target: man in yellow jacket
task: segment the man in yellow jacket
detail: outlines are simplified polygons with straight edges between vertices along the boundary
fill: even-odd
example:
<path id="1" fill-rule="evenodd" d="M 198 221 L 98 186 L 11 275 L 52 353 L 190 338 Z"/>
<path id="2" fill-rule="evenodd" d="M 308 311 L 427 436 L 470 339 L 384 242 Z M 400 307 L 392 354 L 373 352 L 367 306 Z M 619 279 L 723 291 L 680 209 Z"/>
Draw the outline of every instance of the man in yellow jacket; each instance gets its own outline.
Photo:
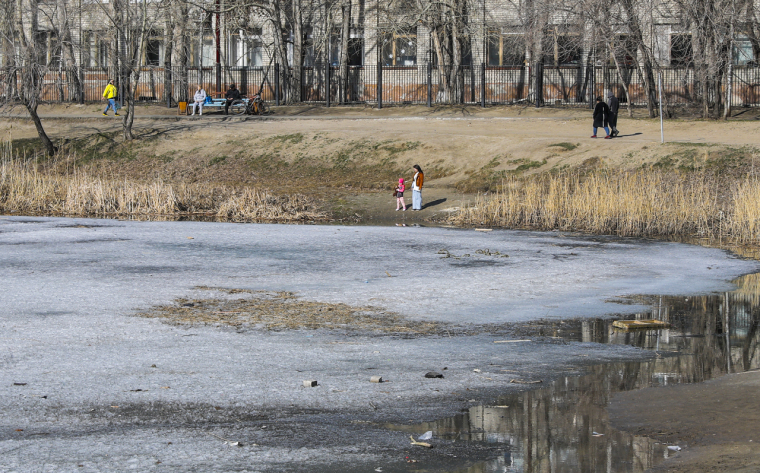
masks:
<path id="1" fill-rule="evenodd" d="M 111 107 L 114 111 L 114 115 L 119 116 L 116 106 L 115 99 L 117 95 L 117 91 L 113 83 L 113 79 L 110 79 L 103 93 L 103 97 L 108 102 L 106 107 L 103 113 L 104 116 L 107 116 L 107 112 Z"/>

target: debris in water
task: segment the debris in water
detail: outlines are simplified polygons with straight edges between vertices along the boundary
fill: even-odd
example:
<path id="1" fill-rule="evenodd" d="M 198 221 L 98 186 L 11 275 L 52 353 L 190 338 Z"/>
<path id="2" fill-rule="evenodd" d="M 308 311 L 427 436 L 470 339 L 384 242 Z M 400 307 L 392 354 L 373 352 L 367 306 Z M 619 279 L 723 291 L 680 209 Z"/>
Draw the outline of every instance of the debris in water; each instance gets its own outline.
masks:
<path id="1" fill-rule="evenodd" d="M 411 445 L 415 446 L 419 446 L 428 448 L 432 448 L 434 447 L 430 444 L 425 442 L 419 442 L 414 439 L 413 436 L 410 435 Z"/>
<path id="2" fill-rule="evenodd" d="M 208 434 L 223 441 L 229 445 L 231 446 L 235 446 L 242 447 L 243 445 L 241 442 L 237 441 L 232 441 L 230 440 L 214 434 L 210 433 Z"/>
<path id="3" fill-rule="evenodd" d="M 613 322 L 613 327 L 625 330 L 650 329 L 666 329 L 672 327 L 667 323 L 662 321 L 650 319 L 648 320 L 621 320 Z"/>
<path id="4" fill-rule="evenodd" d="M 513 379 L 509 382 L 511 383 L 520 384 L 537 384 L 542 383 L 542 380 L 534 380 L 530 381 L 517 379 Z"/>
<path id="5" fill-rule="evenodd" d="M 432 431 L 428 431 L 426 432 L 420 436 L 418 438 L 419 441 L 428 440 L 432 439 L 433 435 L 433 433 Z"/>
<path id="6" fill-rule="evenodd" d="M 677 446 L 668 446 L 667 449 L 671 451 L 680 451 L 681 449 L 681 447 Z"/>
<path id="7" fill-rule="evenodd" d="M 427 373 L 426 373 L 424 377 L 427 378 L 444 378 L 444 376 L 440 373 L 432 371 Z"/>
<path id="8" fill-rule="evenodd" d="M 370 380 L 373 383 L 382 383 L 384 382 L 382 377 L 380 376 L 372 376 Z"/>
<path id="9" fill-rule="evenodd" d="M 318 386 L 318 384 L 317 380 L 304 380 L 303 382 L 303 386 L 306 387 L 314 387 Z"/>
<path id="10" fill-rule="evenodd" d="M 498 340 L 493 342 L 496 343 L 513 343 L 526 342 L 530 342 L 533 340 L 527 339 L 519 339 L 517 340 Z"/>

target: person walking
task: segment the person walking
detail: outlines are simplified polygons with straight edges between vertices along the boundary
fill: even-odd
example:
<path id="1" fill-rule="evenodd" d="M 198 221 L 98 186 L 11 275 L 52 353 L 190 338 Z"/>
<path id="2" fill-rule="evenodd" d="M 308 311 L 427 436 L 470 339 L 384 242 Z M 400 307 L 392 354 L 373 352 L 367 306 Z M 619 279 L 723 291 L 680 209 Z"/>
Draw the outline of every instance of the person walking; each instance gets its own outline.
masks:
<path id="1" fill-rule="evenodd" d="M 117 95 L 117 91 L 113 83 L 114 83 L 113 79 L 110 79 L 103 93 L 103 98 L 107 101 L 107 105 L 103 113 L 104 116 L 107 116 L 107 112 L 109 108 L 113 109 L 115 116 L 119 116 L 116 105 L 115 99 Z"/>
<path id="2" fill-rule="evenodd" d="M 206 93 L 203 89 L 199 83 L 196 91 L 194 95 L 194 101 L 192 105 L 193 110 L 191 115 L 195 115 L 196 107 L 200 108 L 199 109 L 199 115 L 202 116 L 202 109 L 207 97 Z"/>
<path id="3" fill-rule="evenodd" d="M 232 83 L 227 91 L 225 95 L 226 100 L 225 105 L 225 115 L 228 115 L 229 108 L 232 103 L 236 100 L 241 100 L 241 96 L 239 91 L 236 87 L 236 84 Z"/>
<path id="4" fill-rule="evenodd" d="M 611 139 L 611 138 L 608 126 L 608 119 L 610 112 L 609 108 L 606 103 L 602 101 L 602 97 L 600 96 L 596 98 L 596 105 L 593 114 L 593 134 L 590 138 L 597 138 L 597 128 L 603 127 L 607 135 L 606 135 L 605 139 Z"/>
<path id="5" fill-rule="evenodd" d="M 398 185 L 396 189 L 397 205 L 396 212 L 403 206 L 403 211 L 406 211 L 406 207 L 403 194 L 405 190 L 404 178 L 400 178 Z"/>
<path id="6" fill-rule="evenodd" d="M 610 91 L 608 95 L 608 105 L 610 112 L 608 121 L 611 131 L 610 136 L 614 138 L 618 136 L 619 132 L 616 127 L 617 123 L 619 107 L 619 101 L 615 95 Z"/>
<path id="7" fill-rule="evenodd" d="M 413 194 L 412 211 L 418 211 L 422 210 L 422 203 L 421 190 L 423 186 L 424 179 L 424 175 L 419 165 L 415 164 L 413 168 L 415 172 L 413 179 L 412 188 Z"/>

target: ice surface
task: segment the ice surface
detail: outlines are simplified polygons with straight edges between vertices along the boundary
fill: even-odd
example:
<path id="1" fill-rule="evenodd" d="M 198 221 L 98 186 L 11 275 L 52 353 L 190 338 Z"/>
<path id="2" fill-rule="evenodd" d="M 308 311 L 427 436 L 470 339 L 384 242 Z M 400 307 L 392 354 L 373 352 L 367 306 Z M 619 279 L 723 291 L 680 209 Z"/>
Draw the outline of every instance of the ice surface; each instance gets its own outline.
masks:
<path id="1" fill-rule="evenodd" d="M 757 263 L 735 258 L 720 250 L 673 243 L 596 238 L 591 239 L 552 234 L 507 231 L 481 232 L 440 228 L 253 225 L 188 222 L 130 222 L 103 220 L 31 219 L 12 218 L 0 221 L 0 262 L 3 268 L 3 304 L 6 310 L 52 316 L 70 313 L 112 314 L 172 300 L 199 285 L 294 291 L 306 298 L 321 301 L 380 306 L 412 317 L 459 323 L 493 323 L 548 317 L 596 316 L 622 309 L 604 300 L 630 294 L 693 294 L 730 289 L 729 279 L 756 270 Z M 444 249 L 454 256 L 471 255 L 458 259 L 437 253 Z M 509 256 L 477 254 L 478 249 Z"/>
<path id="2" fill-rule="evenodd" d="M 731 289 L 730 279 L 758 269 L 757 263 L 736 258 L 723 251 L 680 244 L 509 231 L 477 232 L 469 230 L 414 227 L 302 226 L 3 217 L 0 227 L 0 471 L 147 471 L 162 465 L 173 471 L 284 471 L 318 471 L 314 466 L 342 462 L 371 466 L 389 450 L 408 446 L 408 434 L 371 430 L 346 431 L 351 420 L 380 417 L 398 422 L 429 420 L 457 411 L 481 390 L 519 388 L 507 385 L 515 373 L 530 373 L 531 377 L 554 376 L 583 362 L 651 356 L 633 348 L 573 343 L 566 345 L 533 342 L 496 344 L 491 336 L 401 338 L 340 335 L 310 331 L 240 333 L 212 327 L 181 328 L 134 316 L 136 311 L 194 294 L 197 286 L 293 291 L 304 299 L 383 307 L 408 317 L 465 324 L 498 323 L 542 317 L 592 316 L 636 309 L 604 301 L 630 294 L 694 294 Z M 231 447 L 208 433 L 244 443 L 244 448 Z M 427 380 L 422 375 L 431 370 L 445 373 L 443 380 Z M 302 388 L 304 379 L 317 379 L 318 388 Z M 369 383 L 372 375 L 380 375 L 389 383 Z M 509 372 L 488 368 L 495 365 L 510 368 Z"/>

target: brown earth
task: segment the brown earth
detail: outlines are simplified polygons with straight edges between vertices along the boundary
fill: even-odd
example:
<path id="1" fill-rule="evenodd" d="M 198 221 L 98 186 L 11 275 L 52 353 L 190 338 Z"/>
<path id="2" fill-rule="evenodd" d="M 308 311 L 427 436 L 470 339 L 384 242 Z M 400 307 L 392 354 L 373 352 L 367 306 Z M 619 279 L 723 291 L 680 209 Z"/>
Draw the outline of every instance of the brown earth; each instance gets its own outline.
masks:
<path id="1" fill-rule="evenodd" d="M 711 166 L 716 168 L 753 167 L 760 148 L 760 110 L 741 110 L 730 121 L 674 120 L 665 121 L 665 144 L 660 143 L 660 121 L 644 118 L 646 110 L 634 109 L 634 118 L 628 118 L 624 110 L 619 123 L 620 137 L 612 140 L 591 139 L 590 112 L 587 108 L 479 107 L 387 107 L 380 110 L 364 107 L 277 107 L 269 117 L 234 117 L 212 112 L 200 117 L 176 116 L 176 110 L 156 105 L 137 106 L 135 126 L 137 141 L 124 143 L 120 135 L 121 121 L 114 116 L 102 117 L 100 104 L 41 106 L 39 110 L 48 133 L 69 152 L 64 167 L 70 170 L 72 162 L 88 172 L 108 177 L 161 178 L 168 181 L 203 182 L 257 186 L 279 193 L 300 192 L 316 198 L 337 217 L 357 218 L 364 222 L 412 222 L 442 217 L 478 192 L 492 191 L 505 175 L 600 166 L 635 168 L 645 166 L 688 169 Z M 400 176 L 410 181 L 413 163 L 425 169 L 426 183 L 423 195 L 426 206 L 422 213 L 397 213 L 390 191 Z M 0 109 L 0 140 L 13 141 L 16 148 L 39 149 L 34 128 L 21 107 Z"/>
<path id="2" fill-rule="evenodd" d="M 682 450 L 652 471 L 676 473 L 728 472 L 745 473 L 760 471 L 760 391 L 760 370 L 726 376 L 698 384 L 658 387 L 620 393 L 614 396 L 609 407 L 610 422 L 616 428 L 664 442 L 681 446 Z"/>

